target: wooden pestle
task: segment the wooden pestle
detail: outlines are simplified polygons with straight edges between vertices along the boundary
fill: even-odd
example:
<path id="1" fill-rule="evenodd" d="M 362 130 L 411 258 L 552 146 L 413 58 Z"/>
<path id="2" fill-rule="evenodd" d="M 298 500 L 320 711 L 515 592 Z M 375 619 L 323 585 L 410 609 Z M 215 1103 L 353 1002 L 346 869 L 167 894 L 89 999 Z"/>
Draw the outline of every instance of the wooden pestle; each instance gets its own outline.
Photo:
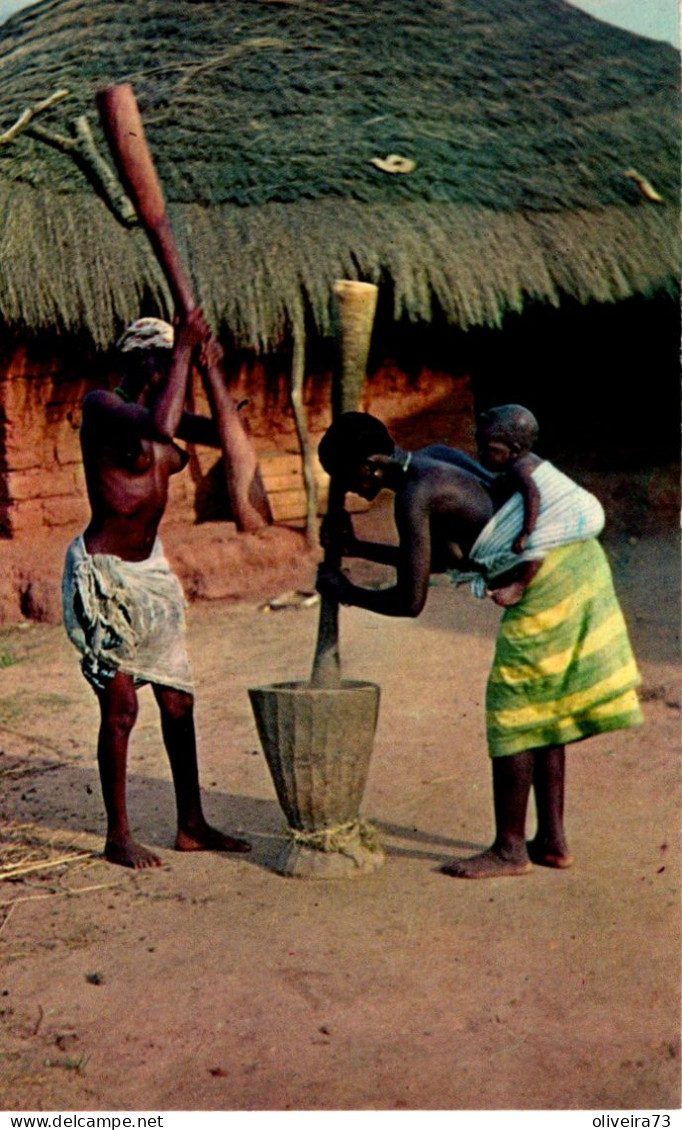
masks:
<path id="1" fill-rule="evenodd" d="M 339 356 L 338 369 L 334 376 L 332 390 L 332 417 L 335 421 L 341 413 L 358 410 L 364 381 L 379 288 L 372 284 L 346 279 L 336 281 L 334 288 L 337 310 L 337 337 Z M 310 685 L 317 687 L 334 687 L 341 685 L 341 669 L 339 649 L 338 614 L 337 602 L 321 596 L 319 624 Z M 344 509 L 345 491 L 332 479 L 330 483 L 327 513 L 339 517 Z M 325 567 L 339 568 L 342 557 L 327 548 L 324 558 Z"/>

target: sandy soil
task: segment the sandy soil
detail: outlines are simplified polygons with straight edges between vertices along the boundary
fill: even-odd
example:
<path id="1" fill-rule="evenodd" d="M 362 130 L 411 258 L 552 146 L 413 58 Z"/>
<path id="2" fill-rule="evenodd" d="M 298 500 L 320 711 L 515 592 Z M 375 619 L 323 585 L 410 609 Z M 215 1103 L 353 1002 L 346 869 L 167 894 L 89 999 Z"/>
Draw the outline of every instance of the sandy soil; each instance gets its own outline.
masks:
<path id="1" fill-rule="evenodd" d="M 680 1106 L 679 1011 L 679 546 L 674 532 L 607 544 L 643 674 L 644 728 L 590 740 L 570 751 L 567 821 L 577 865 L 565 873 L 537 868 L 527 877 L 482 883 L 455 881 L 438 873 L 441 861 L 488 845 L 493 829 L 482 703 L 499 611 L 438 580 L 418 621 L 395 621 L 342 609 L 341 644 L 346 676 L 379 682 L 383 701 L 362 812 L 379 831 L 388 862 L 369 877 L 332 882 L 285 879 L 272 870 L 285 823 L 258 741 L 246 691 L 251 686 L 309 675 L 317 624 L 316 609 L 264 613 L 255 600 L 197 602 L 191 606 L 189 643 L 197 682 L 197 721 L 206 812 L 213 823 L 252 840 L 250 857 L 173 853 L 174 803 L 151 694 L 143 690 L 130 767 L 130 799 L 137 835 L 164 857 L 162 869 L 135 874 L 101 860 L 103 820 L 94 753 L 97 707 L 59 625 L 29 623 L 0 629 L 0 767 L 4 831 L 0 899 L 2 1107 L 6 1110 L 381 1110 L 672 1109 Z"/>

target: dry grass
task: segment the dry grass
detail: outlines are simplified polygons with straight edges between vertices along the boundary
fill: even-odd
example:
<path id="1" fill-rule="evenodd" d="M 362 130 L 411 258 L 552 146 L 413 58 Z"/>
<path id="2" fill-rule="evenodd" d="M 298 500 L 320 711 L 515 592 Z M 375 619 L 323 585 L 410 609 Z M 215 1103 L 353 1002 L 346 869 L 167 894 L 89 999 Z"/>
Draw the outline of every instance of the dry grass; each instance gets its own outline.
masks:
<path id="1" fill-rule="evenodd" d="M 93 858 L 93 852 L 89 850 L 77 849 L 76 845 L 81 836 L 71 837 L 67 839 L 54 835 L 47 835 L 33 824 L 10 824 L 4 828 L 0 837 L 0 882 L 17 880 L 28 874 L 55 870 Z"/>

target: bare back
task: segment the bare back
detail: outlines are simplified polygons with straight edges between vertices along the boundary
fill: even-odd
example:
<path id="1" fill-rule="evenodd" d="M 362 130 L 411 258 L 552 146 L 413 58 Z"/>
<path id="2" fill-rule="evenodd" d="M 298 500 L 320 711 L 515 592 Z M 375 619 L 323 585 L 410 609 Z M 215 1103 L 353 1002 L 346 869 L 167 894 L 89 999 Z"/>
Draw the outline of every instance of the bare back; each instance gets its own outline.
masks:
<path id="1" fill-rule="evenodd" d="M 413 476 L 396 498 L 396 521 L 400 535 L 401 546 L 419 544 L 425 552 L 427 541 L 429 554 L 428 573 L 436 573 L 451 568 L 462 568 L 472 546 L 493 513 L 493 503 L 489 492 L 480 480 L 466 469 L 437 460 L 421 452 L 415 452 L 412 458 Z"/>

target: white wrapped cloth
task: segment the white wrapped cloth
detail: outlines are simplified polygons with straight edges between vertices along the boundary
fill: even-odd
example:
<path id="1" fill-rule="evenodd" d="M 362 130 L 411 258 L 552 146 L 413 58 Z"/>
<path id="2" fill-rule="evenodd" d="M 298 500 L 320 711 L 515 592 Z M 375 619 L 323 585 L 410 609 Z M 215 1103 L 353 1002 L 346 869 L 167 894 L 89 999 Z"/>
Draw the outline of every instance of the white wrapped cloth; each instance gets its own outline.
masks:
<path id="1" fill-rule="evenodd" d="M 487 524 L 472 547 L 469 557 L 482 567 L 483 573 L 450 571 L 451 579 L 458 584 L 471 581 L 474 595 L 484 597 L 490 581 L 512 569 L 521 562 L 542 559 L 553 548 L 598 536 L 603 530 L 605 519 L 603 508 L 597 498 L 547 461 L 542 461 L 533 472 L 533 479 L 540 493 L 540 504 L 537 522 L 523 552 L 516 554 L 510 548 L 523 527 L 524 507 L 522 495 L 516 491 Z"/>
<path id="2" fill-rule="evenodd" d="M 151 683 L 193 693 L 193 680 L 186 647 L 185 628 L 185 599 L 179 580 L 172 571 L 157 537 L 149 558 L 140 562 L 128 562 L 115 555 L 88 554 L 82 536 L 77 536 L 67 549 L 62 585 L 64 623 L 69 637 L 82 656 L 81 664 L 84 676 L 95 689 L 103 689 L 118 670 L 133 676 L 137 685 Z"/>

